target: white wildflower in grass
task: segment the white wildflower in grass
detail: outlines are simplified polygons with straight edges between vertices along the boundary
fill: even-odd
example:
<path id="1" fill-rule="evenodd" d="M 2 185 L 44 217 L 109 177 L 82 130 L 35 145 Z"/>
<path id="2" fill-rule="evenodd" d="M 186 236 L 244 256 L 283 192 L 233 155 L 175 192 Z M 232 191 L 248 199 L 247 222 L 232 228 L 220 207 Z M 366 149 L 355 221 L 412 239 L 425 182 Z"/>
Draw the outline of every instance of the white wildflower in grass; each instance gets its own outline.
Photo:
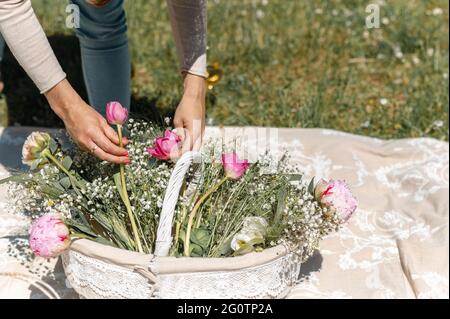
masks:
<path id="1" fill-rule="evenodd" d="M 385 106 L 389 104 L 389 100 L 385 98 L 381 98 L 379 101 L 379 103 L 383 106 Z"/>
<path id="2" fill-rule="evenodd" d="M 439 128 L 443 127 L 444 125 L 444 121 L 440 120 L 437 120 L 433 122 L 433 126 Z"/>
<path id="3" fill-rule="evenodd" d="M 438 7 L 434 8 L 433 8 L 431 12 L 433 16 L 439 16 L 443 14 L 443 9 Z"/>
<path id="4" fill-rule="evenodd" d="M 264 18 L 265 14 L 264 11 L 263 11 L 259 9 L 256 11 L 256 17 L 257 19 L 261 19 Z"/>

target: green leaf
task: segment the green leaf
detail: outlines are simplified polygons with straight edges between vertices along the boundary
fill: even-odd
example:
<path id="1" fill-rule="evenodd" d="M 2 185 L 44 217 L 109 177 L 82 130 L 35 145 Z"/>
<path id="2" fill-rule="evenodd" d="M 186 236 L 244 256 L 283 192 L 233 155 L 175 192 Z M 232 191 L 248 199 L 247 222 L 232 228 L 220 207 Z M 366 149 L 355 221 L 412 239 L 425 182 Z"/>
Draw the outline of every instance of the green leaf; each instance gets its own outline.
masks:
<path id="1" fill-rule="evenodd" d="M 110 221 L 103 212 L 96 212 L 96 213 L 91 215 L 92 218 L 96 221 L 105 229 L 110 232 L 114 231 L 113 230 L 113 227 Z"/>
<path id="2" fill-rule="evenodd" d="M 68 170 L 70 170 L 71 167 L 73 162 L 71 158 L 69 156 L 65 156 L 62 161 L 62 165 Z"/>
<path id="3" fill-rule="evenodd" d="M 114 182 L 121 198 L 124 203 L 126 202 L 126 199 L 124 195 L 122 190 L 122 186 L 121 182 L 120 173 L 117 173 L 113 175 Z"/>
<path id="4" fill-rule="evenodd" d="M 52 183 L 51 184 L 51 185 L 62 192 L 65 192 L 65 188 L 58 182 L 54 182 Z"/>
<path id="5" fill-rule="evenodd" d="M 110 240 L 107 239 L 99 236 L 96 237 L 90 240 L 100 243 L 101 244 L 102 244 L 114 247 L 117 247 L 117 245 Z M 126 247 L 121 247 L 124 248 Z"/>
<path id="6" fill-rule="evenodd" d="M 184 245 L 185 235 L 186 235 L 184 229 L 180 229 L 179 234 L 179 238 L 178 238 Z"/>
<path id="7" fill-rule="evenodd" d="M 217 251 L 219 256 L 228 256 L 231 252 L 232 251 L 231 246 L 231 242 L 233 237 L 231 234 L 219 247 Z"/>
<path id="8" fill-rule="evenodd" d="M 278 194 L 278 199 L 276 211 L 274 218 L 273 224 L 274 226 L 278 225 L 281 221 L 281 219 L 283 212 L 285 208 L 285 204 L 287 196 L 287 191 L 288 185 L 283 185 L 280 189 L 279 193 Z"/>
<path id="9" fill-rule="evenodd" d="M 41 158 L 37 158 L 39 159 L 36 159 L 32 162 L 30 166 L 30 170 L 34 170 L 38 168 L 39 164 L 40 164 L 42 159 Z"/>
<path id="10" fill-rule="evenodd" d="M 190 252 L 190 256 L 195 257 L 202 257 L 203 255 L 203 251 L 202 247 L 194 243 L 191 243 L 189 248 Z"/>
<path id="11" fill-rule="evenodd" d="M 65 193 L 65 190 L 63 188 L 62 190 L 58 188 L 52 187 L 48 185 L 40 185 L 40 192 L 45 194 L 52 198 L 58 198 L 61 194 Z"/>
<path id="12" fill-rule="evenodd" d="M 5 183 L 12 182 L 20 183 L 34 179 L 31 177 L 30 179 L 29 174 L 30 173 L 25 173 L 23 174 L 17 175 L 13 175 L 6 178 L 0 180 L 0 185 Z"/>
<path id="13" fill-rule="evenodd" d="M 80 232 L 90 236 L 96 237 L 98 235 L 89 227 L 91 226 L 84 225 L 78 222 L 73 219 L 66 219 L 65 222 L 68 226 L 75 229 Z"/>
<path id="14" fill-rule="evenodd" d="M 288 177 L 289 175 L 289 180 L 292 181 L 301 181 L 302 179 L 302 175 L 300 174 L 289 174 Z"/>
<path id="15" fill-rule="evenodd" d="M 308 192 L 312 195 L 314 196 L 314 185 L 315 177 L 313 177 L 310 182 L 308 188 Z"/>
<path id="16" fill-rule="evenodd" d="M 199 245 L 202 249 L 206 250 L 208 246 L 210 238 L 210 233 L 208 230 L 199 228 L 201 229 L 194 229 L 191 234 L 191 239 L 190 237 L 191 243 L 193 243 Z"/>
<path id="17" fill-rule="evenodd" d="M 58 145 L 56 141 L 52 138 L 50 138 L 49 143 L 49 149 L 52 154 L 53 154 L 57 151 L 58 147 Z"/>
<path id="18" fill-rule="evenodd" d="M 70 188 L 71 184 L 72 184 L 69 177 L 65 176 L 67 177 L 63 177 L 59 182 L 61 186 L 62 185 L 66 190 Z"/>

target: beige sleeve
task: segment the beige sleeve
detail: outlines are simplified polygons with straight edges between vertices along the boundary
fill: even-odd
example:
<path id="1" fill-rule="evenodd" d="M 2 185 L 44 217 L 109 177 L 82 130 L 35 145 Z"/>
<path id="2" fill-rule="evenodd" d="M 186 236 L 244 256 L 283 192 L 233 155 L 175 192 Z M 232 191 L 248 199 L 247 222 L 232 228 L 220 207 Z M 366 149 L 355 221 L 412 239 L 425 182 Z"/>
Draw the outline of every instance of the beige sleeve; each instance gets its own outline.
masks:
<path id="1" fill-rule="evenodd" d="M 181 71 L 205 77 L 207 76 L 206 65 L 207 26 L 206 11 L 206 0 L 167 0 L 171 24 L 180 64 Z"/>
<path id="2" fill-rule="evenodd" d="M 42 93 L 46 92 L 65 78 L 66 76 L 57 60 L 42 28 L 32 8 L 30 0 L 0 0 L 0 30 L 9 48 L 20 64 Z"/>

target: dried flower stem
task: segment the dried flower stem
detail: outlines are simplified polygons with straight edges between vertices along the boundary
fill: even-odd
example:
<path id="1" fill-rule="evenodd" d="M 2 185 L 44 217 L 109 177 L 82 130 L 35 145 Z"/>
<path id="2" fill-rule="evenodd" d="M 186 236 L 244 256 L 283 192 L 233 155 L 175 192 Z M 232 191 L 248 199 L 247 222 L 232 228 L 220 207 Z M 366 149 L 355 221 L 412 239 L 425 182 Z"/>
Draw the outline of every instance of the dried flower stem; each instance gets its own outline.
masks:
<path id="1" fill-rule="evenodd" d="M 46 157 L 49 161 L 53 162 L 60 170 L 68 176 L 72 183 L 74 187 L 79 188 L 81 188 L 79 183 L 75 176 L 68 171 L 56 157 L 54 157 L 48 149 L 45 149 L 42 153 L 42 155 Z"/>
<path id="2" fill-rule="evenodd" d="M 227 176 L 224 176 L 218 183 L 213 186 L 197 201 L 190 214 L 186 231 L 185 239 L 184 244 L 184 252 L 185 256 L 190 256 L 190 241 L 192 225 L 197 212 L 203 202 L 222 185 L 228 178 Z"/>
<path id="3" fill-rule="evenodd" d="M 125 171 L 125 169 L 124 164 L 120 164 L 120 174 L 122 190 L 123 195 L 125 200 L 124 200 L 127 211 L 130 221 L 132 229 L 135 242 L 137 248 L 140 253 L 144 253 L 142 247 L 138 233 L 137 227 L 134 215 L 132 211 L 131 205 L 130 203 L 126 186 Z M 117 129 L 119 138 L 119 146 L 123 148 L 122 125 L 117 125 Z"/>

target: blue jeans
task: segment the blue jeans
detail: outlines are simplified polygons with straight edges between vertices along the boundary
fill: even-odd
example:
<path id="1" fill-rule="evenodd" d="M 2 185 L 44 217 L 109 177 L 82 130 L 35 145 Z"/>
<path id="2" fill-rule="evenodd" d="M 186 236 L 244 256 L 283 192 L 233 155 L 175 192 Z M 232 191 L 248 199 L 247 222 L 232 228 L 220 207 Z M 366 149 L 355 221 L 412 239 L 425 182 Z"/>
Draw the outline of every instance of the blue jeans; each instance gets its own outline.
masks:
<path id="1" fill-rule="evenodd" d="M 86 0 L 70 0 L 73 4 L 78 5 L 80 12 L 80 27 L 75 30 L 80 43 L 83 73 L 84 78 L 90 105 L 94 107 L 100 114 L 105 115 L 105 110 L 106 104 L 110 101 L 118 101 L 125 107 L 129 109 L 130 103 L 130 85 L 131 69 L 128 43 L 126 18 L 122 0 L 114 0 L 101 7 L 96 7 L 87 3 Z"/>

